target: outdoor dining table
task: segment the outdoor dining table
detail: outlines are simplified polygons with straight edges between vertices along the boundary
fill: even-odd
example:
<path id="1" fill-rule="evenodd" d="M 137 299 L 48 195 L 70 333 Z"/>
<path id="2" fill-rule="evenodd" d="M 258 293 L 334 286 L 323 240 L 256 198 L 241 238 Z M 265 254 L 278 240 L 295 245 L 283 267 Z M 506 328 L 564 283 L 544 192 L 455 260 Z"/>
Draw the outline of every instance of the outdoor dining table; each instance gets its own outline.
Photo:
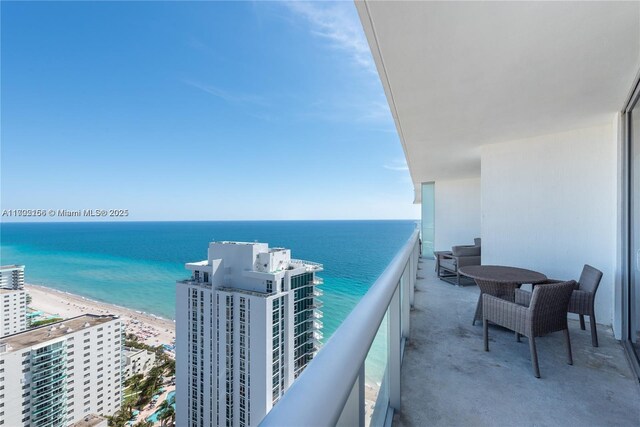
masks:
<path id="1" fill-rule="evenodd" d="M 520 287 L 523 284 L 535 284 L 546 280 L 548 278 L 543 274 L 535 271 L 513 267 L 493 265 L 476 265 L 472 266 L 466 266 L 459 269 L 460 274 L 474 279 L 480 290 L 480 294 L 473 322 L 472 324 L 475 325 L 476 320 L 482 320 L 482 295 L 485 293 L 510 301 L 515 301 L 515 289 Z"/>

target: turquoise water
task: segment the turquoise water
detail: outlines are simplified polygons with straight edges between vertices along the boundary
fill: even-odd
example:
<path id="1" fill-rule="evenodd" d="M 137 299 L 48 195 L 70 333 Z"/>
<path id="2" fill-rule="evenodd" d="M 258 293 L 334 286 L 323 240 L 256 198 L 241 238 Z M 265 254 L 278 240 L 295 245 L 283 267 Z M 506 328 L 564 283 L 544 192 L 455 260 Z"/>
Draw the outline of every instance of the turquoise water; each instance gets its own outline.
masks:
<path id="1" fill-rule="evenodd" d="M 415 221 L 298 221 L 200 222 L 21 223 L 4 223 L 0 225 L 0 264 L 26 264 L 25 279 L 28 283 L 39 284 L 85 296 L 97 300 L 115 304 L 173 319 L 175 302 L 175 282 L 188 276 L 183 263 L 207 259 L 208 241 L 217 240 L 259 241 L 292 249 L 292 257 L 323 263 L 325 269 L 319 276 L 324 278 L 323 317 L 325 341 L 329 337 L 375 280 L 409 237 L 415 226 Z M 374 358 L 385 358 L 383 351 Z"/>

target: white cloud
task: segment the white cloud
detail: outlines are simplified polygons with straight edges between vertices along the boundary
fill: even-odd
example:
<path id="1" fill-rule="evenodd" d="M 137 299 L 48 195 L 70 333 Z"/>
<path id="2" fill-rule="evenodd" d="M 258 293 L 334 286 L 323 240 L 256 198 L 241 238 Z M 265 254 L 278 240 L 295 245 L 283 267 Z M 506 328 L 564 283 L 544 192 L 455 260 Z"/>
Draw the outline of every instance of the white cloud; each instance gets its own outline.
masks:
<path id="1" fill-rule="evenodd" d="M 333 48 L 347 52 L 354 62 L 368 71 L 375 73 L 375 69 L 366 38 L 361 27 L 359 19 L 352 2 L 313 2 L 291 1 L 284 3 L 289 10 L 307 20 L 311 27 L 311 33 L 317 36 L 328 40 Z"/>
<path id="2" fill-rule="evenodd" d="M 383 165 L 384 168 L 389 170 L 396 171 L 405 171 L 409 170 L 407 165 L 406 160 L 402 159 L 403 160 L 396 160 L 388 164 Z"/>
<path id="3" fill-rule="evenodd" d="M 231 92 L 211 85 L 208 85 L 189 80 L 185 80 L 184 83 L 228 102 L 234 104 L 252 104 L 262 106 L 268 106 L 269 104 L 264 97 L 257 95 Z"/>

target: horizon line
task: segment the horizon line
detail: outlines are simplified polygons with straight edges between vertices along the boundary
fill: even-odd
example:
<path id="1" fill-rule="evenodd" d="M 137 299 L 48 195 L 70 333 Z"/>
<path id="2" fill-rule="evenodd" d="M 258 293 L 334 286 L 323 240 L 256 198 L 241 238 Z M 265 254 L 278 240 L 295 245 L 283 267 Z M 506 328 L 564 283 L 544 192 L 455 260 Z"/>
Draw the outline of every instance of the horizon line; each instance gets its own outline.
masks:
<path id="1" fill-rule="evenodd" d="M 73 224 L 106 223 L 143 223 L 186 222 L 302 222 L 306 221 L 311 222 L 318 222 L 323 221 L 327 222 L 334 221 L 405 221 L 420 221 L 420 218 L 364 218 L 360 219 L 227 219 L 205 220 L 123 220 L 111 220 L 64 221 L 20 221 L 22 220 L 12 221 L 0 220 L 0 227 L 4 224 Z"/>

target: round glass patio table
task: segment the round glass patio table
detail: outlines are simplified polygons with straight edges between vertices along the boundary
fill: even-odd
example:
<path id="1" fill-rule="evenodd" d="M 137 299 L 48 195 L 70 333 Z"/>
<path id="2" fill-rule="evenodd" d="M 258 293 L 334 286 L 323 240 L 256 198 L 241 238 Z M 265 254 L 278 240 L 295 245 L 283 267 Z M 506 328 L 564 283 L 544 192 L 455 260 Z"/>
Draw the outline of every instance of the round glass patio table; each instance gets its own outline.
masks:
<path id="1" fill-rule="evenodd" d="M 476 320 L 482 320 L 482 295 L 485 293 L 510 301 L 515 301 L 515 289 L 520 287 L 523 284 L 534 284 L 545 281 L 547 278 L 544 274 L 534 271 L 520 268 L 494 265 L 477 265 L 473 266 L 466 266 L 459 269 L 460 274 L 473 279 L 481 290 L 473 322 L 474 326 Z"/>

